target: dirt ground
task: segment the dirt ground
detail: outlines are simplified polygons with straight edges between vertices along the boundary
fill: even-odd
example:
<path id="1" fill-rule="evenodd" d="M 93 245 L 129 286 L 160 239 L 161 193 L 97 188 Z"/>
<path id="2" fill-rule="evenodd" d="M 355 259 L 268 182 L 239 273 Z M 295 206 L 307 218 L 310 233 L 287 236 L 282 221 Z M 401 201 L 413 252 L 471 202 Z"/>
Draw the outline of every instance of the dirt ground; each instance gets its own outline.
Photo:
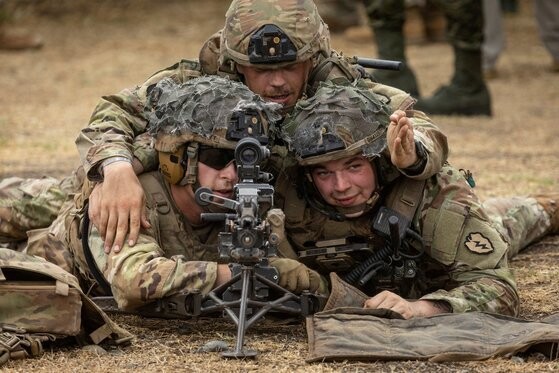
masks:
<path id="1" fill-rule="evenodd" d="M 99 97 L 142 82 L 153 72 L 171 65 L 181 58 L 196 58 L 201 43 L 222 25 L 229 1 L 225 0 L 120 0 L 116 6 L 110 1 L 60 0 L 56 2 L 20 0 L 20 5 L 13 17 L 14 24 L 41 34 L 46 42 L 44 48 L 37 51 L 12 52 L 0 51 L 0 177 L 17 176 L 66 175 L 79 160 L 74 144 L 77 133 L 85 125 Z M 499 78 L 489 82 L 493 100 L 493 118 L 432 117 L 448 136 L 451 149 L 450 161 L 456 166 L 472 170 L 477 183 L 477 191 L 481 198 L 557 191 L 559 184 L 559 101 L 559 75 L 548 71 L 550 59 L 537 34 L 531 0 L 521 0 L 519 13 L 506 16 L 507 47 L 499 62 Z M 51 351 L 37 359 L 9 362 L 3 369 L 16 372 L 189 371 L 359 372 L 372 371 L 397 372 L 528 372 L 559 371 L 559 362 L 543 362 L 536 356 L 512 359 L 500 358 L 487 361 L 444 364 L 421 362 L 399 362 L 306 364 L 307 342 L 303 324 L 284 326 L 265 324 L 250 330 L 245 341 L 261 353 L 255 361 L 223 361 L 217 353 L 197 354 L 196 349 L 211 340 L 220 339 L 234 345 L 235 329 L 228 321 L 168 321 L 118 315 L 114 318 L 137 336 L 131 347 L 95 351 L 70 347 Z M 522 301 L 520 316 L 533 321 L 559 311 L 559 236 L 552 236 L 530 247 L 513 260 Z M 428 95 L 448 80 L 452 72 L 452 56 L 450 47 L 446 43 L 409 45 L 407 51 L 410 63 L 416 72 L 422 93 Z M 333 46 L 347 55 L 375 57 L 375 47 L 368 29 L 364 26 L 333 37 Z"/>

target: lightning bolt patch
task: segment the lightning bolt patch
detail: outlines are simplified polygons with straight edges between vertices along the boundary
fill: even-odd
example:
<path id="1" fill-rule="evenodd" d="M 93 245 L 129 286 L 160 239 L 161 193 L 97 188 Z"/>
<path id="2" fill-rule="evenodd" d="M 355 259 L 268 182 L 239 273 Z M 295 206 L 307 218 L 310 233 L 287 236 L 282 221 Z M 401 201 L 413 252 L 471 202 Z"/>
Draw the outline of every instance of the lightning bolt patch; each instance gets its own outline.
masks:
<path id="1" fill-rule="evenodd" d="M 466 238 L 464 243 L 467 249 L 477 254 L 488 254 L 494 251 L 491 241 L 481 234 L 482 233 L 477 232 L 475 233 L 470 233 Z"/>

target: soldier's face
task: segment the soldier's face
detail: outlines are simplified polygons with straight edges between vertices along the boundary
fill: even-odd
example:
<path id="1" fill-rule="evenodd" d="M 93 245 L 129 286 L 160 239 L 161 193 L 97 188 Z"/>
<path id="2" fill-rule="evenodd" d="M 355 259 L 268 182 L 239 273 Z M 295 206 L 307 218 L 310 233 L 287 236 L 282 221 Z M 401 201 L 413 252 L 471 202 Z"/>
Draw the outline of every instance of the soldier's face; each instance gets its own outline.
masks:
<path id="1" fill-rule="evenodd" d="M 293 106 L 302 95 L 309 74 L 312 67 L 312 62 L 308 59 L 307 61 L 291 64 L 278 69 L 263 68 L 250 66 L 237 66 L 238 72 L 244 76 L 246 85 L 255 93 L 260 95 L 265 100 L 279 103 L 286 107 Z"/>
<path id="2" fill-rule="evenodd" d="M 226 198 L 231 198 L 233 195 L 233 188 L 237 180 L 237 172 L 235 162 L 231 161 L 226 166 L 221 169 L 215 169 L 201 162 L 198 162 L 198 178 L 199 184 L 203 187 L 207 187 L 211 189 L 213 193 Z"/>
<path id="3" fill-rule="evenodd" d="M 362 156 L 354 156 L 320 163 L 311 170 L 311 177 L 317 189 L 327 203 L 333 206 L 340 207 L 355 207 L 366 203 L 376 189 L 376 176 L 372 165 L 369 160 Z"/>

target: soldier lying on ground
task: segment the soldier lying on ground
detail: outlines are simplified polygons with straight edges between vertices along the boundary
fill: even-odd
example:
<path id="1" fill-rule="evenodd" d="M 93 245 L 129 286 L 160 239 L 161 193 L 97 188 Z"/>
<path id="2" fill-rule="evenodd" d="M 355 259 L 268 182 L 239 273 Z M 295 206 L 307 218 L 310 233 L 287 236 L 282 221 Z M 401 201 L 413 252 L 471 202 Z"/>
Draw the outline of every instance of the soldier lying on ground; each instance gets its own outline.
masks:
<path id="1" fill-rule="evenodd" d="M 260 122 L 269 125 L 279 118 L 279 105 L 265 102 L 240 83 L 214 76 L 194 79 L 179 85 L 169 78 L 161 81 L 153 88 L 150 103 L 150 132 L 154 137 L 154 145 L 159 155 L 160 170 L 141 174 L 140 183 L 147 197 L 145 207 L 151 228 L 141 230 L 136 246 L 104 255 L 104 245 L 97 229 L 89 223 L 87 215 L 87 190 L 76 196 L 74 207 L 58 220 L 63 226 L 50 228 L 56 233 L 40 253 L 28 250 L 29 254 L 40 255 L 77 275 L 89 295 L 105 294 L 111 291 L 120 308 L 130 310 L 157 299 L 183 292 L 198 291 L 204 294 L 231 278 L 231 272 L 227 264 L 218 264 L 218 252 L 216 248 L 218 234 L 223 228 L 223 222 L 203 222 L 200 215 L 205 210 L 196 203 L 193 188 L 208 187 L 220 196 L 231 198 L 237 178 L 233 152 L 237 141 L 228 140 L 229 122 L 236 109 L 246 107 L 258 112 Z M 279 258 L 271 263 L 279 272 L 279 282 L 291 291 L 327 292 L 326 282 L 314 271 L 291 259 Z"/>
<path id="2" fill-rule="evenodd" d="M 286 139 L 299 160 L 300 176 L 297 181 L 281 176 L 275 186 L 283 200 L 286 234 L 301 260 L 324 275 L 334 271 L 372 297 L 364 303 L 364 307 L 391 309 L 407 319 L 449 312 L 485 311 L 507 315 L 518 315 L 519 300 L 513 275 L 507 264 L 507 259 L 532 242 L 548 234 L 559 233 L 559 218 L 558 195 L 491 199 L 482 204 L 462 172 L 446 163 L 439 173 L 424 181 L 414 181 L 394 170 L 386 153 L 386 131 L 390 109 L 367 91 L 352 87 L 337 87 L 325 83 L 312 98 L 298 103 L 289 122 L 284 124 Z M 391 232 L 388 224 L 392 215 L 396 229 Z"/>
<path id="3" fill-rule="evenodd" d="M 337 84 L 351 83 L 372 90 L 393 110 L 411 110 L 415 100 L 405 92 L 372 81 L 365 72 L 331 49 L 329 32 L 312 0 L 233 0 L 227 12 L 224 28 L 210 38 L 201 49 L 199 61 L 184 60 L 155 74 L 141 85 L 101 99 L 93 113 L 88 127 L 84 128 L 76 141 L 87 177 L 94 181 L 101 181 L 90 199 L 90 216 L 105 241 L 107 252 L 113 247 L 117 251 L 121 248 L 129 231 L 127 242 L 131 247 L 135 244 L 141 221 L 145 228 L 149 226 L 143 209 L 144 193 L 130 163 L 132 159 L 131 146 L 134 138 L 145 131 L 148 120 L 143 111 L 150 87 L 167 76 L 179 82 L 203 75 L 218 75 L 242 82 L 266 100 L 282 104 L 287 114 L 301 96 L 311 97 L 320 81 L 333 81 Z M 427 177 L 439 171 L 447 156 L 446 137 L 421 113 L 415 112 L 414 124 L 416 131 L 415 139 L 423 150 L 420 166 L 413 169 L 418 177 Z M 153 169 L 152 157 L 135 154 L 146 171 Z M 286 153 L 280 145 L 275 152 L 281 159 Z M 404 173 L 412 164 L 401 164 Z"/>
<path id="4" fill-rule="evenodd" d="M 87 128 L 83 129 L 77 141 L 90 180 L 104 180 L 94 189 L 89 208 L 91 219 L 105 239 L 107 253 L 112 245 L 121 248 L 129 227 L 130 231 L 127 242 L 131 246 L 136 242 L 140 219 L 147 228 L 150 224 L 142 214 L 144 193 L 135 175 L 157 169 L 157 158 L 153 149 L 145 145 L 150 141 L 143 136 L 148 120 L 144 110 L 148 92 L 159 80 L 169 77 L 180 83 L 201 75 L 219 75 L 243 82 L 266 100 L 284 105 L 284 113 L 288 112 L 302 95 L 312 96 L 319 82 L 326 79 L 341 84 L 349 82 L 370 89 L 393 110 L 402 109 L 414 120 L 403 127 L 397 120 L 391 130 L 397 140 L 391 149 L 394 164 L 404 173 L 413 178 L 426 178 L 439 171 L 447 156 L 446 138 L 425 114 L 411 110 L 415 101 L 405 92 L 373 82 L 329 47 L 329 34 L 312 1 L 295 1 L 277 0 L 264 2 L 256 0 L 234 0 L 230 6 L 223 31 L 211 37 L 201 50 L 199 62 L 185 60 L 152 76 L 141 86 L 104 97 L 99 103 Z M 78 192 L 85 172 L 80 167 L 74 174 L 81 175 L 81 179 L 66 178 L 60 182 L 54 179 L 31 180 L 13 179 L 0 183 L 0 241 L 5 242 L 26 240 L 26 231 L 34 229 L 30 242 L 38 246 L 49 239 L 40 228 L 46 228 L 57 215 L 66 198 L 70 200 L 61 210 L 71 205 L 72 193 Z M 279 54 L 260 48 L 264 42 L 272 43 L 266 35 L 281 36 L 281 43 L 274 46 L 283 48 Z M 281 170 L 287 151 L 277 141 L 271 155 L 280 161 L 276 167 Z M 240 25 L 246 25 L 256 22 L 247 33 L 239 33 Z M 252 17 L 255 8 L 262 17 Z M 281 18 L 276 9 L 282 9 Z"/>

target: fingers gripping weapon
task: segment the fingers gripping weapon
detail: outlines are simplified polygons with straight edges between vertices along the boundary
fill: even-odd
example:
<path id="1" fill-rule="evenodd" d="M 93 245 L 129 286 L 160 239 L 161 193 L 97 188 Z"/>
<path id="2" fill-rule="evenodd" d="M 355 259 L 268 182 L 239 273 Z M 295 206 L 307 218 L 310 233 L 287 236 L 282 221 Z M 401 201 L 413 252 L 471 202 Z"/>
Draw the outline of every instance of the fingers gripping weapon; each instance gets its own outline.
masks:
<path id="1" fill-rule="evenodd" d="M 270 265 L 268 258 L 276 255 L 279 237 L 271 232 L 271 228 L 263 215 L 273 204 L 274 187 L 269 184 L 272 178 L 271 174 L 260 171 L 260 162 L 269 156 L 269 151 L 256 137 L 244 137 L 238 143 L 235 150 L 235 157 L 239 181 L 234 188 L 234 199 L 224 198 L 215 194 L 208 188 L 199 188 L 195 194 L 197 202 L 202 205 L 214 205 L 234 211 L 230 213 L 203 213 L 202 218 L 207 221 L 225 221 L 225 230 L 219 234 L 218 248 L 221 260 L 228 262 L 232 272 L 231 280 L 210 292 L 201 303 L 201 314 L 217 311 L 223 311 L 237 324 L 237 336 L 235 350 L 223 352 L 221 356 L 239 358 L 256 356 L 256 351 L 244 349 L 244 335 L 248 328 L 270 311 L 306 316 L 317 311 L 320 307 L 318 298 L 308 292 L 296 295 L 278 285 L 279 278 L 278 271 Z"/>

